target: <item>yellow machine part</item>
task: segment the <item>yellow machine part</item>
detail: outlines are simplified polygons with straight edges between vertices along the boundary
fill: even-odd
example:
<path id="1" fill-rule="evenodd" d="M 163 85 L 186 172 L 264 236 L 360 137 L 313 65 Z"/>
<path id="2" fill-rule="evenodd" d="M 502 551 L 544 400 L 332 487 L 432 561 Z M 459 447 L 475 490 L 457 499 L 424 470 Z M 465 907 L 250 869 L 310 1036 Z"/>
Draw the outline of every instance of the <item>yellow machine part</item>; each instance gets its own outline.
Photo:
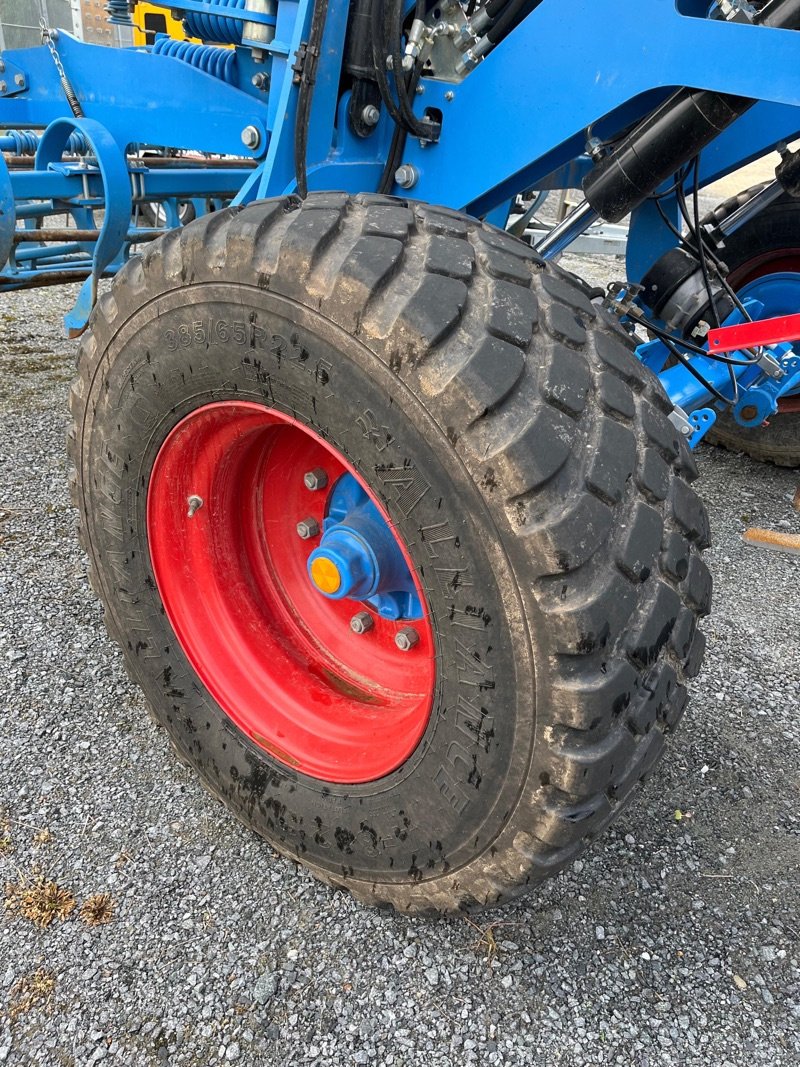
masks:
<path id="1" fill-rule="evenodd" d="M 134 25 L 133 34 L 133 41 L 135 46 L 153 45 L 156 34 L 168 34 L 172 39 L 193 41 L 200 43 L 197 38 L 187 37 L 181 21 L 173 18 L 170 11 L 147 2 L 137 2 L 132 15 Z"/>

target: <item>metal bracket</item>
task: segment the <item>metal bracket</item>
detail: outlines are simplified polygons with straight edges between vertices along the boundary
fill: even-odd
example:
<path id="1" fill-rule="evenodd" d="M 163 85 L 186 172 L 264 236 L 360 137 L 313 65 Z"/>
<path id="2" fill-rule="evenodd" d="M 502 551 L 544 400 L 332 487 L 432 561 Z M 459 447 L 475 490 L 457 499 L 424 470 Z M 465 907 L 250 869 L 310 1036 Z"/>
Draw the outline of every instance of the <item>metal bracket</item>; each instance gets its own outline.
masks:
<path id="1" fill-rule="evenodd" d="M 676 405 L 668 417 L 670 422 L 674 425 L 680 434 L 688 441 L 694 432 L 692 424 L 683 408 Z"/>
<path id="2" fill-rule="evenodd" d="M 0 55 L 0 97 L 11 97 L 25 91 L 28 87 L 28 78 L 26 72 L 20 67 L 7 59 L 5 55 Z"/>
<path id="3" fill-rule="evenodd" d="M 689 415 L 680 407 L 676 405 L 668 417 L 670 421 L 678 430 L 690 449 L 694 449 L 713 426 L 717 419 L 717 413 L 711 407 L 698 408 Z"/>
<path id="4" fill-rule="evenodd" d="M 769 378 L 778 379 L 784 377 L 786 372 L 781 364 L 772 354 L 768 349 L 764 349 L 758 354 L 757 365 Z"/>
<path id="5" fill-rule="evenodd" d="M 694 410 L 689 417 L 689 422 L 694 428 L 688 440 L 690 449 L 694 449 L 697 445 L 713 426 L 717 419 L 717 412 L 712 408 L 707 407 Z"/>
<path id="6" fill-rule="evenodd" d="M 718 7 L 725 20 L 729 22 L 734 22 L 752 24 L 757 13 L 754 5 L 746 0 L 718 0 Z"/>

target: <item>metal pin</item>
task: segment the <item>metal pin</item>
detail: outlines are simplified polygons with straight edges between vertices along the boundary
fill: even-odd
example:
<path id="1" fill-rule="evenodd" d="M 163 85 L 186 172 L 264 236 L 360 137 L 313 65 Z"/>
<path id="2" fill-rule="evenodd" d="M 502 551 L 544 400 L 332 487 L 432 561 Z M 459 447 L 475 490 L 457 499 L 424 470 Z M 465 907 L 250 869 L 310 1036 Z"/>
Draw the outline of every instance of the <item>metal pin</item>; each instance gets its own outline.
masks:
<path id="1" fill-rule="evenodd" d="M 187 518 L 193 518 L 195 514 L 203 505 L 204 501 L 200 496 L 194 494 L 189 496 L 187 501 L 188 507 Z"/>

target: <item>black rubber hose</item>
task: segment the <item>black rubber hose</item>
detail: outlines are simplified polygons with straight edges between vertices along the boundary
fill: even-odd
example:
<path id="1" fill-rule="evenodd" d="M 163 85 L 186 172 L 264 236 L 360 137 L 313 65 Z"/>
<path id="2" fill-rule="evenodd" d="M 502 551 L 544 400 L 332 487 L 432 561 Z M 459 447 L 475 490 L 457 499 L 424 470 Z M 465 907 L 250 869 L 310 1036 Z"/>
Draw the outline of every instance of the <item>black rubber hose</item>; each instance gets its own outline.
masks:
<path id="1" fill-rule="evenodd" d="M 381 193 L 390 193 L 394 185 L 394 175 L 401 163 L 408 134 L 406 129 L 402 126 L 396 124 L 387 158 L 377 191 Z M 413 96 L 421 76 L 422 68 L 418 65 L 408 79 L 408 93 Z"/>
<path id="2" fill-rule="evenodd" d="M 385 68 L 389 36 L 386 31 L 386 7 L 381 0 L 374 0 L 371 14 L 372 30 L 372 49 L 375 74 L 382 100 L 392 120 L 398 125 L 408 130 L 408 125 L 398 104 L 394 98 Z"/>
<path id="3" fill-rule="evenodd" d="M 652 195 L 658 187 L 754 105 L 754 99 L 682 87 L 648 116 L 604 159 L 596 165 L 584 181 L 583 188 L 587 201 L 602 218 L 613 223 L 618 222 Z M 800 0 L 775 0 L 755 16 L 755 24 L 788 29 L 800 29 Z"/>
<path id="4" fill-rule="evenodd" d="M 317 69 L 327 17 L 329 0 L 315 0 L 304 64 L 300 77 L 299 91 L 294 134 L 294 149 L 296 182 L 298 195 L 303 199 L 308 195 L 307 178 L 307 152 L 308 130 Z"/>
<path id="5" fill-rule="evenodd" d="M 544 0 L 511 0 L 486 35 L 493 44 L 497 44 L 505 38 L 515 27 L 521 19 L 529 14 L 541 4 Z"/>
<path id="6" fill-rule="evenodd" d="M 403 65 L 402 43 L 403 0 L 393 0 L 390 12 L 389 30 L 386 45 L 392 49 L 393 67 L 399 107 L 402 118 L 402 123 L 411 135 L 418 137 L 427 138 L 430 132 L 427 126 L 419 121 L 411 106 Z"/>

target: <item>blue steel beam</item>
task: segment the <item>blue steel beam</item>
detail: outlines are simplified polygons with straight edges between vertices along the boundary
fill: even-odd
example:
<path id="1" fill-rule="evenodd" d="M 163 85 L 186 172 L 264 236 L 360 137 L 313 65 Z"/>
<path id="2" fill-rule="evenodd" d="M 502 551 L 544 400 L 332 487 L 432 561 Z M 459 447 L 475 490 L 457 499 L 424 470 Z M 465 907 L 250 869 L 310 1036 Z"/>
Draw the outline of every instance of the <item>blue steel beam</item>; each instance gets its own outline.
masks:
<path id="1" fill-rule="evenodd" d="M 249 169 L 232 167 L 203 170 L 198 168 L 170 168 L 132 171 L 136 181 L 136 199 L 145 201 L 156 200 L 169 196 L 188 197 L 230 197 L 240 188 L 244 180 L 255 172 Z M 69 200 L 81 194 L 83 176 L 86 176 L 89 195 L 102 201 L 104 183 L 96 169 L 85 171 L 73 164 L 63 164 L 58 169 L 45 171 L 14 170 L 10 172 L 10 186 L 17 200 L 29 199 L 33 200 L 44 199 Z"/>
<path id="2" fill-rule="evenodd" d="M 145 143 L 206 152 L 261 158 L 266 147 L 269 110 L 266 102 L 205 73 L 176 58 L 134 49 L 118 49 L 84 44 L 61 31 L 57 43 L 62 62 L 86 115 L 104 126 L 124 150 L 128 145 Z M 16 64 L 27 72 L 28 91 L 0 100 L 0 126 L 22 128 L 46 125 L 70 112 L 52 59 L 45 47 L 13 52 Z M 262 133 L 260 147 L 251 150 L 242 145 L 242 130 L 251 124 Z"/>
<path id="3" fill-rule="evenodd" d="M 642 0 L 561 0 L 543 3 L 458 86 L 426 81 L 417 109 L 436 108 L 445 115 L 441 142 L 424 148 L 410 139 L 405 157 L 421 174 L 413 195 L 432 202 L 445 203 L 482 214 L 576 157 L 584 149 L 584 131 L 602 117 L 653 90 L 685 85 L 800 107 L 800 36 L 797 32 L 686 16 L 677 11 L 674 0 L 651 0 L 644 22 Z"/>

